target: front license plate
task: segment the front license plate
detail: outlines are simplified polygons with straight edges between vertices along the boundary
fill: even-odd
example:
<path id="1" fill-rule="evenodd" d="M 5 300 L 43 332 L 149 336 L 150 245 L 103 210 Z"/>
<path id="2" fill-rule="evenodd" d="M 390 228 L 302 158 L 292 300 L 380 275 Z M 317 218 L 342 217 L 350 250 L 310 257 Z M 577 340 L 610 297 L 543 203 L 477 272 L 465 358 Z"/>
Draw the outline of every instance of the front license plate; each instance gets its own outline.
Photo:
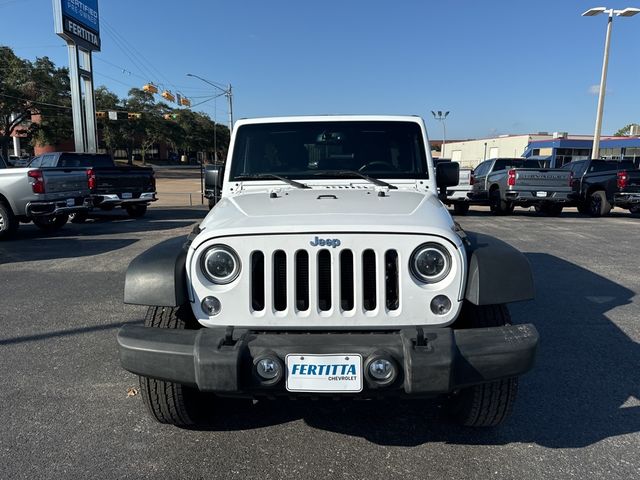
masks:
<path id="1" fill-rule="evenodd" d="M 120 198 L 125 199 L 131 199 L 132 197 L 132 193 L 122 193 L 122 197 Z"/>
<path id="2" fill-rule="evenodd" d="M 75 200 L 73 199 L 67 199 L 66 201 L 66 205 L 69 207 L 71 207 L 75 206 Z"/>
<path id="3" fill-rule="evenodd" d="M 287 370 L 286 387 L 289 392 L 317 392 L 334 393 L 361 392 L 363 387 L 362 356 L 358 354 L 320 355 L 296 354 L 290 354 L 285 357 Z"/>
<path id="4" fill-rule="evenodd" d="M 536 191 L 536 196 L 539 197 L 547 197 L 547 192 L 542 191 L 538 191 L 537 193 Z"/>

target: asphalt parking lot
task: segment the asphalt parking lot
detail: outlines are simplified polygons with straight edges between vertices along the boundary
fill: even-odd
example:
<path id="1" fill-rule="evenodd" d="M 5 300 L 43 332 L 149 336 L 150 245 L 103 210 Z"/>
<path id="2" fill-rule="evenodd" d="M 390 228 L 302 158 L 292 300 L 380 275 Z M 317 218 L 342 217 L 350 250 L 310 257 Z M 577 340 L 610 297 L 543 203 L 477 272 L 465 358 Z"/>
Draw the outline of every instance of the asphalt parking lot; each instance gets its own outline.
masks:
<path id="1" fill-rule="evenodd" d="M 115 338 L 119 325 L 139 322 L 146 309 L 121 303 L 125 269 L 132 258 L 157 242 L 186 233 L 207 213 L 203 207 L 171 207 L 156 204 L 143 219 L 130 220 L 116 210 L 82 226 L 69 224 L 56 234 L 44 235 L 31 225 L 22 225 L 15 239 L 0 243 L 0 426 L 0 477 L 8 479 L 59 478 L 310 478 L 380 479 L 397 478 L 588 478 L 627 479 L 640 477 L 640 289 L 639 260 L 640 219 L 621 213 L 597 220 L 570 213 L 550 219 L 520 210 L 510 217 L 494 217 L 478 209 L 458 219 L 465 229 L 493 234 L 525 252 L 534 268 L 537 299 L 510 307 L 515 322 L 534 322 L 542 337 L 536 369 L 522 379 L 517 409 L 507 425 L 491 430 L 466 430 L 446 422 L 436 401 L 410 402 L 223 402 L 211 426 L 197 430 L 184 430 L 155 423 L 147 415 L 140 395 L 130 395 L 138 380 L 119 367 Z"/>

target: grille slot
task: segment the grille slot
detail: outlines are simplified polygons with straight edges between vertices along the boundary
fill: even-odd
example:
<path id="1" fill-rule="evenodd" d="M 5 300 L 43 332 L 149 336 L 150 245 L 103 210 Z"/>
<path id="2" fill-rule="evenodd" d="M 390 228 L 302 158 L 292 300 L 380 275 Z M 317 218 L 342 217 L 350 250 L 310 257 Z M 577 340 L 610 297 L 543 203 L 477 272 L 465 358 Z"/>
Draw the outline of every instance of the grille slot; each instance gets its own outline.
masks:
<path id="1" fill-rule="evenodd" d="M 354 277 L 353 254 L 351 250 L 343 250 L 340 254 L 340 306 L 343 311 L 352 311 L 354 307 Z"/>
<path id="2" fill-rule="evenodd" d="M 318 308 L 322 311 L 327 311 L 331 309 L 332 304 L 331 291 L 332 287 L 331 276 L 331 254 L 329 250 L 323 249 L 318 252 L 317 260 L 318 290 Z"/>
<path id="3" fill-rule="evenodd" d="M 399 307 L 399 276 L 398 253 L 394 250 L 388 250 L 385 254 L 385 294 L 386 308 L 391 311 L 396 311 Z"/>
<path id="4" fill-rule="evenodd" d="M 297 251 L 295 258 L 295 286 L 296 308 L 300 311 L 305 311 L 309 309 L 309 256 L 307 251 Z"/>
<path id="5" fill-rule="evenodd" d="M 265 276 L 264 255 L 261 251 L 256 251 L 251 254 L 251 308 L 255 311 L 262 311 L 265 307 L 265 282 L 264 280 Z"/>
<path id="6" fill-rule="evenodd" d="M 374 250 L 368 249 L 362 253 L 363 297 L 363 307 L 365 311 L 375 310 L 377 305 L 376 284 L 376 256 Z"/>
<path id="7" fill-rule="evenodd" d="M 281 250 L 274 251 L 273 260 L 273 294 L 274 310 L 279 311 L 284 311 L 287 306 L 287 297 L 286 258 L 286 253 Z"/>

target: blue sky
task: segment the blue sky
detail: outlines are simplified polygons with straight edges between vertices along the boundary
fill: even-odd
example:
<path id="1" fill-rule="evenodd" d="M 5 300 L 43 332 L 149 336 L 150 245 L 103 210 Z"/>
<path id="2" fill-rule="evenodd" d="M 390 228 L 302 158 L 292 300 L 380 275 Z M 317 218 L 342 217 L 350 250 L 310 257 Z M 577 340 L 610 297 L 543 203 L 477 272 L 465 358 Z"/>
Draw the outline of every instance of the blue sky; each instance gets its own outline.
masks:
<path id="1" fill-rule="evenodd" d="M 273 115 L 347 113 L 413 114 L 424 116 L 433 138 L 441 138 L 441 125 L 433 120 L 430 110 L 450 110 L 446 133 L 449 138 L 474 138 L 492 135 L 553 131 L 592 134 L 597 100 L 591 89 L 599 84 L 607 17 L 580 17 L 582 12 L 601 3 L 572 0 L 555 1 L 485 0 L 432 1 L 326 0 L 320 2 L 280 0 L 143 1 L 135 0 L 100 0 L 102 51 L 94 55 L 96 85 L 104 84 L 123 97 L 129 88 L 151 81 L 193 97 L 208 96 L 207 84 L 185 76 L 188 71 L 213 81 L 234 86 L 234 118 Z M 640 122 L 640 55 L 637 48 L 640 18 L 615 18 L 602 134 L 610 134 L 630 122 Z M 68 63 L 64 42 L 53 33 L 51 0 L 0 0 L 0 44 L 11 46 L 22 57 L 48 56 L 60 66 Z M 195 108 L 226 122 L 227 107 L 223 97 Z M 616 8 L 640 5 L 636 3 L 602 4 Z"/>

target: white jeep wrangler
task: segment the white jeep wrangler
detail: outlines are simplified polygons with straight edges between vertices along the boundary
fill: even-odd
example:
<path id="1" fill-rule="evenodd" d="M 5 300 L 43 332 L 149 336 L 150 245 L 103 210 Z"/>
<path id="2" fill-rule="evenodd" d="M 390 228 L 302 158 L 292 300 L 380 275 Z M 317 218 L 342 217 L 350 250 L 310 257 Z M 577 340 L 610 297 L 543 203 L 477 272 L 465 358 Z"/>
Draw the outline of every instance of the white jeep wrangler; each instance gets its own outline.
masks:
<path id="1" fill-rule="evenodd" d="M 458 183 L 458 164 L 449 162 L 434 168 L 423 120 L 412 116 L 322 116 L 242 120 L 236 124 L 225 168 L 218 177 L 221 199 L 190 236 L 161 243 L 134 259 L 127 271 L 124 302 L 149 306 L 144 326 L 124 326 L 117 335 L 122 367 L 140 376 L 141 393 L 153 417 L 161 422 L 184 426 L 197 422 L 204 397 L 220 396 L 264 398 L 293 397 L 364 397 L 399 396 L 420 398 L 445 395 L 455 420 L 469 426 L 492 426 L 501 423 L 512 409 L 517 389 L 517 377 L 532 368 L 539 335 L 532 325 L 511 325 L 506 303 L 533 298 L 532 274 L 526 258 L 512 247 L 491 237 L 462 231 L 437 197 L 438 189 Z"/>

